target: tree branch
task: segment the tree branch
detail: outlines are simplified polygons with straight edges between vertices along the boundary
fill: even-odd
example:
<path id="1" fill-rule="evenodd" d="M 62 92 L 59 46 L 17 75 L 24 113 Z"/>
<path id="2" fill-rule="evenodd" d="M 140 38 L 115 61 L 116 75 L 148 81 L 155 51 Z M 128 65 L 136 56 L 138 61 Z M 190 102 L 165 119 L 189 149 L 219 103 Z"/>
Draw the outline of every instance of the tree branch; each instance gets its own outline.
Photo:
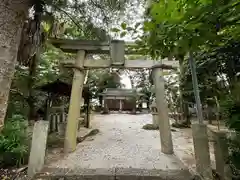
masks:
<path id="1" fill-rule="evenodd" d="M 55 5 L 52 5 L 52 6 L 61 12 L 62 12 L 68 17 L 69 17 L 72 22 L 83 32 L 84 32 L 82 28 L 73 18 L 69 13 Z"/>

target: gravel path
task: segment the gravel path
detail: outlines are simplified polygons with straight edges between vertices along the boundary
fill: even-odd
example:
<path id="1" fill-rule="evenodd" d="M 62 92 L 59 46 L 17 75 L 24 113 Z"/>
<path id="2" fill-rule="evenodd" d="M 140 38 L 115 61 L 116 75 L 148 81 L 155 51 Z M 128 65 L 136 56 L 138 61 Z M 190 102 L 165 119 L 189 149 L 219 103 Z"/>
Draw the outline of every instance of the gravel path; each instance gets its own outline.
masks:
<path id="1" fill-rule="evenodd" d="M 63 159 L 51 164 L 50 167 L 67 168 L 73 169 L 76 168 L 86 168 L 90 169 L 107 168 L 107 169 L 114 168 L 129 168 L 150 169 L 173 170 L 179 170 L 184 168 L 181 162 L 173 155 L 166 155 L 160 152 L 160 139 L 158 131 L 147 131 L 142 129 L 142 126 L 148 123 L 151 123 L 151 115 L 139 115 L 117 114 L 112 114 L 108 115 L 96 115 L 92 123 L 94 128 L 98 128 L 101 132 L 99 134 L 79 144 L 76 151 L 70 154 Z"/>

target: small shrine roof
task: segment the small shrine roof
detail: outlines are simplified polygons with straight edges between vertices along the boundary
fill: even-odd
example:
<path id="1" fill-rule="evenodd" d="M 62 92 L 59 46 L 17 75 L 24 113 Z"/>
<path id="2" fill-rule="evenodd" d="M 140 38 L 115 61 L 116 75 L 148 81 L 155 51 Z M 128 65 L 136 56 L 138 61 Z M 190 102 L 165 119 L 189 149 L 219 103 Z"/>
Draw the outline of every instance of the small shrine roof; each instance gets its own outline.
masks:
<path id="1" fill-rule="evenodd" d="M 101 94 L 104 96 L 117 96 L 128 97 L 137 95 L 141 95 L 143 94 L 139 93 L 134 89 L 129 89 L 113 88 L 108 88 Z"/>
<path id="2" fill-rule="evenodd" d="M 48 83 L 37 87 L 36 89 L 49 93 L 50 93 L 62 96 L 70 96 L 71 94 L 72 85 L 64 82 L 58 79 L 58 80 L 51 82 Z M 85 86 L 83 89 L 82 97 L 84 97 L 89 96 L 90 92 L 89 93 L 89 88 Z"/>

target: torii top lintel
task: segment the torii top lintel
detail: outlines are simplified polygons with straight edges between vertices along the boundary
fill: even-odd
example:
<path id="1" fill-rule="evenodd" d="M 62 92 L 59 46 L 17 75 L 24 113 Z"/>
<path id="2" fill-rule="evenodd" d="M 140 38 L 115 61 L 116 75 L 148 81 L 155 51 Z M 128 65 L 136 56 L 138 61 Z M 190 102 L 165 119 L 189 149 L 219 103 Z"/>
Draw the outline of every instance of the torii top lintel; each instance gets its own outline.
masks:
<path id="1" fill-rule="evenodd" d="M 109 67 L 128 68 L 132 69 L 151 68 L 156 68 L 155 65 L 158 65 L 158 68 L 167 69 L 172 69 L 180 67 L 178 61 L 174 61 L 164 60 L 162 65 L 161 61 L 146 60 L 142 59 L 138 60 L 125 60 L 124 55 L 127 54 L 137 54 L 136 51 L 130 51 L 127 49 L 125 49 L 125 45 L 133 46 L 137 44 L 131 43 L 126 43 L 123 41 L 118 40 L 114 40 L 110 42 L 106 42 L 91 40 L 79 40 L 59 39 L 50 39 L 49 41 L 56 47 L 61 49 L 62 51 L 72 53 L 76 53 L 80 50 L 84 50 L 90 54 L 110 54 L 112 60 L 100 60 L 88 59 L 84 61 L 84 68 L 92 69 L 93 68 L 105 68 Z M 73 67 L 75 61 L 65 61 L 65 67 Z M 175 68 L 170 68 L 173 66 Z"/>
<path id="2" fill-rule="evenodd" d="M 92 54 L 109 54 L 110 50 L 111 42 L 122 42 L 127 45 L 135 45 L 132 43 L 125 43 L 124 41 L 118 40 L 113 40 L 110 42 L 105 41 L 89 40 L 79 40 L 61 39 L 49 39 L 49 42 L 55 46 L 55 47 L 60 48 L 63 52 L 74 53 L 75 53 L 80 50 L 85 50 L 87 53 Z M 128 54 L 136 53 L 137 52 L 133 51 L 126 50 L 125 53 Z"/>

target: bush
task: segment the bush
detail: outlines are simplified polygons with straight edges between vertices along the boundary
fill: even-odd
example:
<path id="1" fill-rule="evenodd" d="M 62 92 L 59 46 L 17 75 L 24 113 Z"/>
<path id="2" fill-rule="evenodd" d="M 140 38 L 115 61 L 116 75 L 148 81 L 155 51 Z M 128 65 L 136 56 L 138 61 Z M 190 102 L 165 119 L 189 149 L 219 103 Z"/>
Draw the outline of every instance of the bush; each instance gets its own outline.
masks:
<path id="1" fill-rule="evenodd" d="M 1 134 L 0 135 L 0 166 L 3 167 L 15 166 L 19 166 L 22 164 L 26 163 L 25 160 L 28 154 L 28 140 L 27 125 L 27 121 L 20 115 L 15 115 L 11 118 L 6 120 L 6 122 Z"/>
<path id="2" fill-rule="evenodd" d="M 230 129 L 235 131 L 236 132 L 236 136 L 228 139 L 229 149 L 230 150 L 229 155 L 229 163 L 232 169 L 234 175 L 240 175 L 239 173 L 240 169 L 240 140 L 239 142 L 240 134 L 240 95 L 239 97 L 240 84 L 236 83 L 230 94 L 226 95 L 222 101 L 220 102 L 221 110 L 221 114 L 225 120 L 226 124 L 226 126 Z"/>

